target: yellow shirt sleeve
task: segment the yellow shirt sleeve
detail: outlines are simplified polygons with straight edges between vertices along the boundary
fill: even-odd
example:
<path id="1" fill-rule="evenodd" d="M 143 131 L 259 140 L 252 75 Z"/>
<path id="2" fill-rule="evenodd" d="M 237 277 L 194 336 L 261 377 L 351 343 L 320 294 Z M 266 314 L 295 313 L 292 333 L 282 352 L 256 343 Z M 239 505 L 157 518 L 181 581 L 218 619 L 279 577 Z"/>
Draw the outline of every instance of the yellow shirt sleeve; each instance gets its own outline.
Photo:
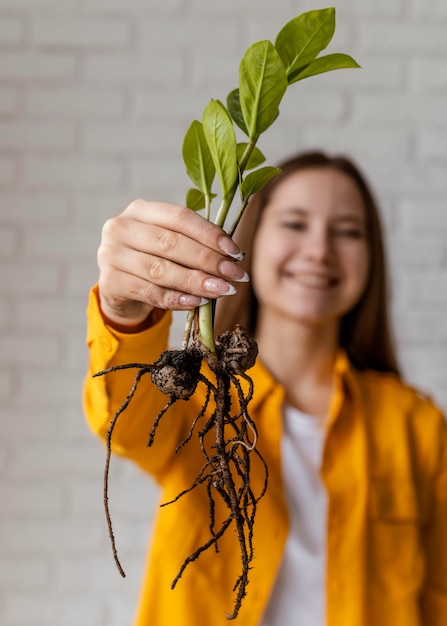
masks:
<path id="1" fill-rule="evenodd" d="M 123 369 L 93 378 L 94 374 L 118 365 L 133 363 L 143 366 L 153 363 L 167 347 L 172 315 L 167 311 L 152 327 L 137 333 L 126 333 L 117 331 L 105 323 L 100 310 L 97 286 L 91 290 L 87 311 L 87 341 L 90 356 L 88 372 L 84 382 L 83 397 L 84 412 L 90 429 L 105 442 L 112 420 L 128 396 L 140 367 Z M 157 478 L 163 473 L 163 469 L 169 461 L 186 426 L 187 419 L 181 419 L 180 414 L 185 413 L 186 403 L 175 403 L 169 410 L 169 415 L 161 420 L 153 446 L 149 449 L 147 445 L 154 418 L 168 401 L 168 397 L 156 389 L 151 381 L 150 372 L 146 371 L 141 377 L 134 395 L 129 405 L 116 421 L 111 439 L 111 443 L 113 452 L 131 459 Z"/>

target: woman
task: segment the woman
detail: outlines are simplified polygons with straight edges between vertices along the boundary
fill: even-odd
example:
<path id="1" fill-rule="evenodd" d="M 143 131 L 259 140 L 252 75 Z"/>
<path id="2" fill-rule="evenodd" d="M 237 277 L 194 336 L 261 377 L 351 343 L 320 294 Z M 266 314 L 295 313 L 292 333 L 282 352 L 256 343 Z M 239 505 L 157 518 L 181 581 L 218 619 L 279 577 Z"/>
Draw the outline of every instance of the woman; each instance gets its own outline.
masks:
<path id="1" fill-rule="evenodd" d="M 363 176 L 349 159 L 308 152 L 282 164 L 282 172 L 252 201 L 234 244 L 220 229 L 183 207 L 138 201 L 105 225 L 98 257 L 101 278 L 89 301 L 89 340 L 92 372 L 130 361 L 153 362 L 166 347 L 170 317 L 168 309 L 185 310 L 220 296 L 217 317 L 217 328 L 226 330 L 241 322 L 258 341 L 259 359 L 250 373 L 256 389 L 249 411 L 259 430 L 258 447 L 269 468 L 269 487 L 258 507 L 254 535 L 255 560 L 238 621 L 245 626 L 327 625 L 436 626 L 447 623 L 447 544 L 442 539 L 447 520 L 447 428 L 439 409 L 400 379 L 389 330 L 382 240 L 377 208 Z M 185 558 L 209 539 L 207 490 L 197 489 L 158 512 L 136 625 L 213 626 L 226 623 L 225 612 L 231 612 L 234 583 L 241 569 L 234 535 L 225 534 L 217 552 L 209 549 L 188 567 L 173 592 L 169 586 Z M 167 399 L 142 378 L 142 385 L 114 432 L 114 451 L 131 459 L 153 475 L 162 487 L 162 501 L 169 501 L 191 485 L 201 468 L 200 451 L 193 441 L 174 454 L 206 396 L 200 385 L 189 402 L 178 402 L 160 424 L 153 448 L 145 448 L 152 415 L 156 415 Z M 91 428 L 104 439 L 111 418 L 129 391 L 133 373 L 125 371 L 86 381 L 85 408 Z M 261 468 L 253 468 L 253 489 L 261 490 Z M 244 268 L 238 263 L 245 251 Z"/>

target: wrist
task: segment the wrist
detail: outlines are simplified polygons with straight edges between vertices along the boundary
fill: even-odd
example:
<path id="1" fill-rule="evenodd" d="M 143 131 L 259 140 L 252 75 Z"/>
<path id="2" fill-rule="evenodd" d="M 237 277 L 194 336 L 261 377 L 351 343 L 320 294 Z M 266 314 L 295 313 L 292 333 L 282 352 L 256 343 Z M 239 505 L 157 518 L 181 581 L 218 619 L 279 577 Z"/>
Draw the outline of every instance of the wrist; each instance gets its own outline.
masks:
<path id="1" fill-rule="evenodd" d="M 125 301 L 115 298 L 108 298 L 99 292 L 99 302 L 101 314 L 105 323 L 118 332 L 131 333 L 139 332 L 151 326 L 154 322 L 152 318 L 155 311 L 160 313 L 155 316 L 158 320 L 164 311 L 139 302 Z"/>

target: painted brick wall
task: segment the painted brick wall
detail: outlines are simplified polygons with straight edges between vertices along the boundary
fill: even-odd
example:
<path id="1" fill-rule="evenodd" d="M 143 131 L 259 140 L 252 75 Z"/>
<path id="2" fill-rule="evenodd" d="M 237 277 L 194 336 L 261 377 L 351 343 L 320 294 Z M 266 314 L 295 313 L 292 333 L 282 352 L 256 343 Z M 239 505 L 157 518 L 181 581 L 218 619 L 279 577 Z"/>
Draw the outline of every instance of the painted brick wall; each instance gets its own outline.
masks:
<path id="1" fill-rule="evenodd" d="M 128 576 L 124 582 L 114 568 L 102 507 L 103 448 L 88 432 L 81 412 L 81 388 L 86 362 L 84 313 L 89 286 L 96 281 L 95 255 L 103 221 L 137 196 L 181 202 L 188 184 L 181 159 L 182 136 L 192 119 L 199 117 L 210 97 L 223 98 L 236 83 L 238 62 L 247 46 L 257 40 L 274 37 L 281 26 L 297 13 L 322 6 L 311 1 L 224 0 L 0 0 L 0 623 L 5 626 L 119 626 L 131 623 L 156 494 L 153 484 L 126 463 L 113 460 L 111 502 L 119 551 Z M 447 4 L 442 0 L 340 0 L 337 4 L 338 28 L 331 48 L 353 54 L 364 69 L 343 71 L 305 81 L 287 94 L 279 120 L 259 145 L 272 162 L 305 147 L 316 147 L 351 153 L 368 173 L 383 207 L 393 286 L 392 307 L 400 354 L 406 375 L 447 409 L 447 37 Z M 184 318 L 176 320 L 177 338 Z"/>

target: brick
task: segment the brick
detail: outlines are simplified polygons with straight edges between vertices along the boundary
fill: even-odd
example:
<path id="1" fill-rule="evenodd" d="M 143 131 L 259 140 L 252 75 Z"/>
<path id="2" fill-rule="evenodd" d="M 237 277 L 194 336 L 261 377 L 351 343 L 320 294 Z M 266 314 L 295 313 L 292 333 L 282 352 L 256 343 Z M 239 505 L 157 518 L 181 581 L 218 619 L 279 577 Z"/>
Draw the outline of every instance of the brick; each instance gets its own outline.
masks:
<path id="1" fill-rule="evenodd" d="M 407 237 L 405 239 L 393 238 L 389 238 L 388 243 L 390 262 L 395 272 L 414 270 L 419 271 L 424 269 L 428 271 L 434 270 L 435 272 L 442 265 L 445 253 L 445 247 L 443 242 L 429 239 L 421 242 L 420 238 L 414 239 Z"/>
<path id="2" fill-rule="evenodd" d="M 128 191 L 111 193 L 106 191 L 104 192 L 93 192 L 83 192 L 78 194 L 74 201 L 74 209 L 76 216 L 77 223 L 81 225 L 88 225 L 92 228 L 95 228 L 98 235 L 98 243 L 99 241 L 100 231 L 104 222 L 110 217 L 118 215 L 129 205 L 133 198 Z"/>
<path id="3" fill-rule="evenodd" d="M 50 574 L 48 562 L 44 558 L 22 557 L 8 558 L 3 555 L 0 561 L 0 588 L 16 592 L 16 591 L 37 590 L 45 591 L 50 578 Z"/>
<path id="4" fill-rule="evenodd" d="M 105 84 L 109 86 L 135 84 L 150 84 L 155 86 L 168 85 L 179 81 L 183 75 L 185 61 L 184 54 L 163 51 L 158 53 L 144 56 L 140 54 L 133 55 L 129 54 L 118 55 L 114 53 L 104 54 L 91 54 L 86 57 L 84 65 L 84 80 L 101 85 Z"/>
<path id="5" fill-rule="evenodd" d="M 0 335 L 0 365 L 18 365 L 26 367 L 44 367 L 57 365 L 61 359 L 62 346 L 59 338 L 55 335 L 33 334 L 16 334 L 10 332 L 7 334 Z"/>
<path id="6" fill-rule="evenodd" d="M 346 97 L 340 92 L 336 93 L 332 90 L 328 90 L 322 89 L 315 81 L 305 93 L 287 93 L 280 107 L 280 116 L 276 124 L 280 124 L 283 126 L 293 127 L 297 122 L 301 125 L 307 122 L 330 123 L 341 121 L 346 117 L 347 111 L 347 104 Z"/>
<path id="7" fill-rule="evenodd" d="M 352 96 L 353 111 L 351 119 L 357 124 L 385 123 L 389 125 L 412 126 L 419 127 L 423 124 L 443 124 L 445 120 L 445 113 L 447 109 L 447 96 L 433 96 L 429 98 L 424 94 L 419 95 L 415 94 L 408 98 L 408 93 L 390 94 L 363 94 L 359 93 Z"/>
<path id="8" fill-rule="evenodd" d="M 69 297 L 64 294 L 57 297 L 35 297 L 23 296 L 17 304 L 15 319 L 15 326 L 19 331 L 63 333 L 76 331 L 76 336 L 83 332 L 86 324 L 85 311 L 87 304 L 87 293 L 82 297 Z"/>
<path id="9" fill-rule="evenodd" d="M 4 149 L 39 150 L 53 150 L 68 149 L 73 147 L 75 143 L 75 130 L 72 124 L 53 123 L 49 124 L 39 124 L 27 123 L 22 121 L 15 123 L 0 123 L 0 135 L 2 139 L 2 145 Z"/>
<path id="10" fill-rule="evenodd" d="M 437 349 L 433 348 L 429 352 L 421 345 L 410 345 L 401 350 L 402 358 L 402 362 L 405 363 L 405 370 L 408 374 L 410 380 L 416 381 L 416 386 L 435 397 L 437 391 L 437 387 L 435 381 L 440 381 L 444 378 L 447 365 L 447 352 L 444 346 L 440 345 Z"/>
<path id="11" fill-rule="evenodd" d="M 110 490 L 111 506 L 113 506 L 114 515 L 128 519 L 150 519 L 158 504 L 158 489 L 148 476 L 143 474 L 127 461 L 114 456 L 111 466 L 115 470 L 118 463 L 124 463 L 130 475 L 124 477 L 115 475 L 110 482 Z M 102 513 L 103 505 L 100 495 L 101 483 L 99 473 L 98 480 L 93 483 L 79 480 L 70 486 L 67 495 L 71 508 L 77 514 L 85 517 Z M 101 450 L 97 454 L 101 456 Z"/>
<path id="12" fill-rule="evenodd" d="M 94 594 L 98 591 L 105 591 L 109 594 L 117 593 L 131 600 L 135 595 L 135 588 L 140 574 L 141 564 L 139 560 L 125 558 L 122 564 L 125 570 L 126 576 L 125 584 L 110 559 L 102 556 L 90 557 L 83 556 L 83 558 L 60 559 L 58 565 L 58 588 L 62 592 L 74 592 L 88 591 Z M 145 537 L 142 533 L 139 538 L 144 552 L 144 547 L 147 540 L 147 532 Z M 129 588 L 124 588 L 129 580 L 131 584 Z"/>
<path id="13" fill-rule="evenodd" d="M 270 18 L 270 22 L 275 21 L 277 30 L 285 20 L 289 19 L 298 14 L 295 4 L 284 2 L 277 5 L 272 11 L 272 4 L 253 0 L 245 0 L 243 13 L 240 10 L 241 4 L 236 0 L 228 0 L 225 2 L 204 4 L 199 0 L 190 0 L 189 5 L 189 10 L 192 14 L 216 16 L 216 19 L 223 14 L 236 15 L 242 21 L 246 15 L 253 19 L 259 14 L 265 14 Z M 277 33 L 274 31 L 273 37 Z"/>
<path id="14" fill-rule="evenodd" d="M 238 86 L 238 68 L 243 51 L 233 49 L 223 52 L 222 50 L 212 49 L 205 54 L 199 49 L 191 52 L 191 65 L 189 69 L 190 78 L 192 85 L 201 89 L 206 88 L 209 94 L 203 104 L 203 108 L 211 97 L 224 100 L 229 92 Z"/>
<path id="15" fill-rule="evenodd" d="M 447 6 L 444 0 L 433 0 L 429 3 L 423 2 L 423 0 L 412 0 L 411 5 L 412 13 L 419 19 L 430 20 L 435 20 L 442 19 L 447 17 Z"/>
<path id="16" fill-rule="evenodd" d="M 11 44 L 17 44 L 23 41 L 24 37 L 24 29 L 22 21 L 20 18 L 10 17 L 0 17 L 0 45 Z"/>
<path id="17" fill-rule="evenodd" d="M 10 87 L 0 87 L 0 115 L 8 115 L 12 114 L 16 112 L 18 108 L 19 100 L 18 90 L 14 88 Z"/>
<path id="18" fill-rule="evenodd" d="M 440 161 L 445 162 L 447 159 L 447 131 L 437 129 L 439 130 L 423 130 L 419 131 L 419 138 L 418 155 L 420 159 L 431 161 Z"/>
<path id="19" fill-rule="evenodd" d="M 219 27 L 216 29 L 216 21 L 214 16 L 209 17 L 202 15 L 185 15 L 181 21 L 170 18 L 153 18 L 138 20 L 137 31 L 139 42 L 139 48 L 146 50 L 166 49 L 171 50 L 190 48 L 193 38 L 199 38 L 201 50 L 219 49 L 225 52 L 229 48 L 233 48 L 238 45 L 240 26 L 232 19 L 219 19 Z"/>
<path id="20" fill-rule="evenodd" d="M 358 3 L 362 15 L 370 16 L 368 15 L 388 17 L 397 17 L 403 15 L 405 12 L 407 1 L 405 0 L 361 0 Z"/>
<path id="21" fill-rule="evenodd" d="M 17 406 L 21 408 L 32 406 L 41 407 L 54 407 L 72 403 L 80 406 L 81 399 L 82 379 L 82 375 L 74 375 L 60 369 L 47 369 L 43 370 L 38 370 L 22 369 L 20 372 L 19 388 L 17 396 Z"/>
<path id="22" fill-rule="evenodd" d="M 116 189 L 120 187 L 123 177 L 123 167 L 120 161 L 115 159 L 63 156 L 37 156 L 24 158 L 24 169 L 23 180 L 25 187 L 32 188 L 65 190 L 71 187 L 79 190 L 86 189 Z"/>
<path id="23" fill-rule="evenodd" d="M 23 82 L 27 84 L 42 81 L 46 81 L 61 80 L 66 81 L 74 77 L 77 64 L 76 58 L 73 54 L 58 52 L 54 54 L 50 53 L 31 51 L 33 52 L 8 52 L 2 51 L 0 58 L 0 80 L 7 81 L 13 81 L 15 84 Z"/>
<path id="24" fill-rule="evenodd" d="M 99 243 L 99 233 L 92 229 L 87 227 L 77 226 L 37 226 L 24 232 L 23 250 L 24 258 L 41 260 L 65 258 L 63 257 L 68 254 L 71 259 L 83 259 L 87 249 L 95 250 Z"/>
<path id="25" fill-rule="evenodd" d="M 177 151 L 181 155 L 181 148 L 186 129 L 180 125 L 168 124 L 161 120 L 158 124 L 145 125 L 141 124 L 119 124 L 115 123 L 86 125 L 85 132 L 85 149 L 88 154 L 111 155 L 145 155 L 156 154 L 161 156 L 165 154 L 171 154 Z"/>
<path id="26" fill-rule="evenodd" d="M 27 192 L 22 190 L 19 192 L 0 192 L 0 216 L 5 217 L 9 220 L 13 220 L 18 223 L 23 223 L 28 226 L 38 224 L 60 223 L 65 221 L 70 213 L 70 206 L 68 197 L 66 193 L 40 191 Z"/>
<path id="27" fill-rule="evenodd" d="M 185 132 L 194 119 L 201 119 L 202 113 L 210 98 L 208 94 L 198 92 L 198 90 L 187 85 L 171 85 L 159 92 L 155 91 L 149 87 L 146 88 L 138 87 L 134 90 L 133 95 L 132 108 L 133 116 L 138 122 L 143 121 L 152 121 L 156 118 L 162 118 L 166 124 L 169 120 L 179 121 L 183 123 Z M 179 101 L 181 101 L 181 107 L 179 107 Z"/>
<path id="28" fill-rule="evenodd" d="M 0 495 L 2 503 L 7 503 L 7 506 L 0 509 L 0 518 L 10 520 L 28 518 L 39 518 L 41 519 L 54 517 L 62 514 L 64 499 L 62 485 L 50 484 L 44 484 L 40 481 L 27 480 L 26 484 L 18 482 L 11 482 L 5 485 L 0 484 Z M 0 568 L 0 580 L 1 578 L 1 566 Z"/>
<path id="29" fill-rule="evenodd" d="M 95 249 L 85 262 L 79 262 L 73 263 L 67 268 L 66 279 L 66 287 L 68 295 L 72 297 L 87 297 L 91 287 L 97 282 L 98 276 L 98 269 L 96 263 L 96 247 Z"/>
<path id="30" fill-rule="evenodd" d="M 3 403 L 7 400 L 11 398 L 14 390 L 14 378 L 12 372 L 5 368 L 0 368 L 0 402 Z M 2 467 L 2 463 L 1 458 L 5 456 L 0 452 L 0 467 Z"/>
<path id="31" fill-rule="evenodd" d="M 136 196 L 142 195 L 147 198 L 158 196 L 157 187 L 173 188 L 182 185 L 184 194 L 190 185 L 189 180 L 185 174 L 180 150 L 178 156 L 174 154 L 171 158 L 165 157 L 135 160 L 131 161 L 131 184 Z M 172 201 L 172 191 L 170 195 L 166 197 L 166 201 Z"/>
<path id="32" fill-rule="evenodd" d="M 331 151 L 343 152 L 360 159 L 364 157 L 370 158 L 386 158 L 388 162 L 397 161 L 405 161 L 410 151 L 410 139 L 405 128 L 384 128 L 383 126 L 375 128 L 361 128 L 351 125 L 334 127 L 320 125 L 306 128 L 303 132 L 303 148 L 312 148 L 316 146 L 329 146 Z"/>
<path id="33" fill-rule="evenodd" d="M 16 158 L 8 156 L 0 156 L 0 184 L 5 186 L 13 183 L 17 175 L 18 167 Z"/>
<path id="34" fill-rule="evenodd" d="M 35 264 L 31 265 L 23 263 L 17 264 L 2 264 L 0 267 L 0 293 L 23 293 L 24 288 L 30 294 L 47 294 L 54 293 L 58 288 L 60 281 L 60 269 L 53 264 Z"/>
<path id="35" fill-rule="evenodd" d="M 0 415 L 3 420 L 3 432 L 8 441 L 11 446 L 28 441 L 53 441 L 62 436 L 66 410 L 66 406 L 50 407 L 43 407 L 34 406 L 26 408 L 21 408 L 14 405 L 14 418 L 12 421 L 5 408 L 0 408 Z"/>
<path id="36" fill-rule="evenodd" d="M 423 196 L 417 199 L 413 196 L 412 198 L 403 198 L 399 203 L 399 210 L 401 217 L 401 222 L 410 234 L 421 236 L 438 236 L 440 240 L 446 237 L 447 233 L 446 206 L 445 201 Z"/>
<path id="37" fill-rule="evenodd" d="M 0 298 L 0 332 L 10 328 L 13 318 L 13 307 L 12 303 L 9 298 Z"/>
<path id="38" fill-rule="evenodd" d="M 177 17 L 184 4 L 184 0 L 165 0 L 161 3 L 148 3 L 147 0 L 81 0 L 83 12 L 97 12 L 103 10 L 110 12 L 117 11 L 121 12 L 124 10 L 134 13 L 136 12 L 140 15 L 148 14 L 153 15 L 158 15 L 173 14 Z"/>
<path id="39" fill-rule="evenodd" d="M 98 626 L 104 624 L 105 612 L 102 603 L 93 598 L 73 594 L 62 597 L 57 593 L 51 591 L 44 594 L 40 592 L 10 592 L 5 600 L 3 614 L 4 626 L 43 626 L 80 626 Z"/>
<path id="40" fill-rule="evenodd" d="M 68 442 L 59 441 L 56 448 L 53 441 L 47 442 L 43 441 L 27 441 L 17 445 L 14 456 L 10 464 L 10 475 L 14 477 L 40 479 L 50 479 L 55 476 L 63 477 L 76 476 L 80 477 L 101 476 L 104 464 L 104 458 L 98 451 L 95 440 L 90 438 L 88 445 Z M 77 391 L 79 400 L 81 391 L 78 387 Z"/>
<path id="41" fill-rule="evenodd" d="M 403 196 L 419 195 L 422 193 L 439 194 L 443 194 L 447 192 L 447 178 L 445 175 L 445 167 L 436 162 L 424 163 L 412 161 L 384 159 L 378 160 L 369 159 L 367 162 L 369 167 L 368 170 L 374 166 L 374 169 L 377 173 L 376 179 L 381 189 L 382 193 L 387 193 L 395 196 L 397 188 Z"/>
<path id="42" fill-rule="evenodd" d="M 443 58 L 432 57 L 422 58 L 411 59 L 410 68 L 410 78 L 413 89 L 418 89 L 421 93 L 428 92 L 436 92 L 441 91 L 445 93 L 447 90 L 447 59 Z"/>
<path id="43" fill-rule="evenodd" d="M 405 285 L 405 300 L 409 305 L 414 306 L 418 311 L 422 307 L 429 306 L 431 311 L 436 311 L 447 304 L 447 273 L 441 269 L 436 271 L 432 271 L 428 274 L 424 272 L 414 272 L 403 277 L 403 281 Z"/>
<path id="44" fill-rule="evenodd" d="M 434 311 L 415 311 L 411 309 L 402 307 L 402 311 L 396 312 L 396 319 L 395 330 L 398 340 L 401 345 L 416 344 L 421 344 L 425 347 L 430 344 L 435 346 L 442 343 L 447 345 L 447 326 L 445 323 L 445 315 L 442 310 Z"/>
<path id="45" fill-rule="evenodd" d="M 77 5 L 78 0 L 39 0 L 39 10 L 46 9 L 56 9 L 60 11 L 73 8 Z M 36 4 L 35 0 L 0 0 L 0 9 L 12 9 L 17 10 L 28 9 L 32 9 L 36 10 Z"/>
<path id="46" fill-rule="evenodd" d="M 47 519 L 43 520 L 37 519 L 2 521 L 0 525 L 1 529 L 0 536 L 0 550 L 7 556 L 19 555 L 57 557 L 61 555 L 75 555 L 88 552 L 95 549 L 100 545 L 102 537 L 102 529 L 88 521 L 77 519 Z"/>
<path id="47" fill-rule="evenodd" d="M 36 86 L 28 89 L 26 107 L 30 115 L 54 119 L 63 118 L 71 119 L 76 118 L 86 118 L 115 119 L 122 116 L 125 104 L 125 92 L 115 89 L 88 87 L 76 87 Z"/>
<path id="48" fill-rule="evenodd" d="M 362 21 L 357 24 L 358 31 L 359 51 L 371 51 L 383 53 L 394 53 L 411 52 L 413 55 L 417 53 L 438 53 L 447 51 L 447 41 L 445 35 L 445 26 L 441 23 L 435 24 L 419 21 L 411 22 L 402 20 L 391 22 L 384 22 L 376 19 L 374 20 Z"/>
<path id="49" fill-rule="evenodd" d="M 17 253 L 19 246 L 19 238 L 18 234 L 17 229 L 12 226 L 6 225 L 0 225 L 0 259 L 7 259 L 13 257 L 15 253 Z"/>
<path id="50" fill-rule="evenodd" d="M 126 46 L 130 40 L 130 30 L 128 20 L 124 18 L 112 18 L 104 16 L 100 18 L 89 17 L 88 19 L 71 15 L 53 17 L 48 15 L 41 18 L 35 18 L 31 24 L 31 41 L 37 45 L 56 46 L 69 46 L 79 48 L 118 48 Z"/>

